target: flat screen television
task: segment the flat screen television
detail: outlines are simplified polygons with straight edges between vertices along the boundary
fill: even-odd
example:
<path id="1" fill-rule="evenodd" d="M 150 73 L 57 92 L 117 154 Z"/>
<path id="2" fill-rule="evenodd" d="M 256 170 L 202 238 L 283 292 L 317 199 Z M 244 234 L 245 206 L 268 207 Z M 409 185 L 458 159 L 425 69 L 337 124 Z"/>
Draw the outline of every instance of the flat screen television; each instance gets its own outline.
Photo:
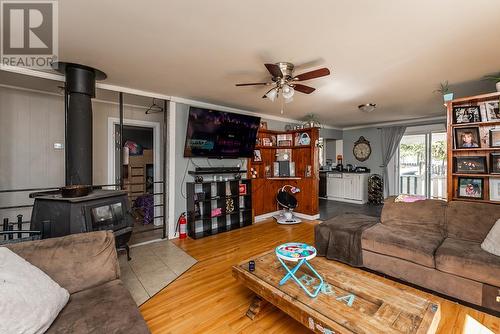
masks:
<path id="1" fill-rule="evenodd" d="M 190 107 L 187 128 L 184 153 L 184 157 L 232 158 L 248 157 L 252 157 L 255 145 L 260 122 L 260 117 L 246 115 L 213 110 L 194 107 Z"/>

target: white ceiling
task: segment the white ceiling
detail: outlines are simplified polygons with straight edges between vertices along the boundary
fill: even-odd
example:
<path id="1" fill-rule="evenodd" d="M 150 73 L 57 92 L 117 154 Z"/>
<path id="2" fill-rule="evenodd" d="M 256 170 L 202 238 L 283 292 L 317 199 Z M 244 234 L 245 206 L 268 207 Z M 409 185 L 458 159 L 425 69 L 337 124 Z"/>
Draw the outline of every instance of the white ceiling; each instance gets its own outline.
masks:
<path id="1" fill-rule="evenodd" d="M 280 105 L 261 98 L 267 87 L 235 87 L 234 83 L 266 80 L 269 76 L 262 63 L 288 61 L 301 65 L 297 73 L 324 66 L 331 68 L 332 76 L 304 82 L 318 89 L 310 95 L 296 94 L 294 102 L 286 106 L 285 117 L 299 119 L 308 113 L 316 113 L 325 124 L 339 127 L 443 115 L 442 100 L 433 91 L 441 81 L 447 80 L 464 94 L 493 89 L 495 85 L 479 81 L 483 75 L 500 71 L 500 1 L 490 0 L 383 0 L 307 1 L 257 0 L 251 1 L 217 0 L 207 1 L 177 0 L 159 1 L 63 0 L 59 2 L 60 59 L 94 66 L 108 73 L 107 83 L 245 109 L 275 115 L 280 114 Z M 361 114 L 356 106 L 366 102 L 378 103 L 377 113 Z"/>

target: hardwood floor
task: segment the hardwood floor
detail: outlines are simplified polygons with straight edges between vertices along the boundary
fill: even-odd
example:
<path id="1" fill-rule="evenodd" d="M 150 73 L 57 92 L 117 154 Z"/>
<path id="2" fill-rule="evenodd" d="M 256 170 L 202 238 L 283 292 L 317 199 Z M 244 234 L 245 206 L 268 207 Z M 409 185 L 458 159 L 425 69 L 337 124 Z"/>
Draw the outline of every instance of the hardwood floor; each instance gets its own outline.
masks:
<path id="1" fill-rule="evenodd" d="M 235 281 L 231 274 L 231 266 L 241 261 L 270 249 L 282 243 L 290 241 L 298 241 L 313 243 L 313 229 L 316 222 L 307 222 L 293 226 L 277 225 L 272 219 L 241 229 L 197 240 L 188 239 L 173 241 L 199 262 L 180 277 L 140 307 L 141 312 L 153 333 L 307 333 L 309 330 L 270 304 L 266 304 L 264 308 L 253 321 L 246 317 L 245 313 L 252 299 L 252 292 Z M 500 318 L 455 303 L 435 296 L 441 301 L 442 309 L 441 322 L 438 330 L 439 334 L 486 334 L 491 332 L 482 329 L 470 330 L 467 326 L 474 322 L 471 318 L 487 327 L 493 333 L 500 333 Z M 424 291 L 414 290 L 418 294 L 427 295 Z M 398 285 L 398 283 L 386 280 L 389 284 Z M 379 279 L 383 279 L 373 274 L 365 273 Z"/>

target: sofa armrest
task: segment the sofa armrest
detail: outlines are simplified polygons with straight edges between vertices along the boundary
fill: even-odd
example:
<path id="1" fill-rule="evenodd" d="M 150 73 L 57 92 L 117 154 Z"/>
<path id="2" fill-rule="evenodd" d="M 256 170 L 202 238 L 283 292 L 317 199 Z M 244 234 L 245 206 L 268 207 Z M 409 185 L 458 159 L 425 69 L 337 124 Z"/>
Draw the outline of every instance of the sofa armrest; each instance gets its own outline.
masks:
<path id="1" fill-rule="evenodd" d="M 107 282 L 119 278 L 120 272 L 114 238 L 112 231 L 101 231 L 97 232 L 82 233 L 56 238 L 25 242 L 9 245 L 7 247 L 26 260 L 43 271 L 72 294 Z"/>

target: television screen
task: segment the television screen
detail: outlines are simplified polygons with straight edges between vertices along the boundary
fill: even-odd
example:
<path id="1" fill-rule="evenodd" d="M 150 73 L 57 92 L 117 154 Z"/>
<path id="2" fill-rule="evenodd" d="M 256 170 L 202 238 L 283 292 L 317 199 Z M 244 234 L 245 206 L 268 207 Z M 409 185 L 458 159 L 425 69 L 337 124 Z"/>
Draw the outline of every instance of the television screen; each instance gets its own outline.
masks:
<path id="1" fill-rule="evenodd" d="M 190 107 L 184 153 L 184 157 L 236 158 L 243 157 L 252 157 L 260 122 L 260 117 L 232 113 L 212 110 L 194 107 Z"/>

